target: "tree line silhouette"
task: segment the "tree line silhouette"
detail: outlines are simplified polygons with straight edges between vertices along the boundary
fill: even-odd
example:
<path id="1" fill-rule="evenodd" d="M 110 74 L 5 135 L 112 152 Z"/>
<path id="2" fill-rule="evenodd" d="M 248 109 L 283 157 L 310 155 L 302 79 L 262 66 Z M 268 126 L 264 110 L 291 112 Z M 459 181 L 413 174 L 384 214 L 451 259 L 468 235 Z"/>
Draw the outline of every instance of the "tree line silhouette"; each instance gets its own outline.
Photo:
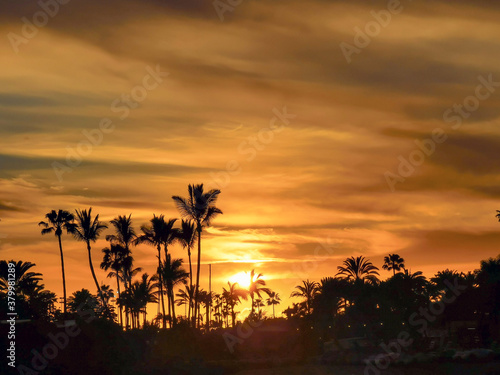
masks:
<path id="1" fill-rule="evenodd" d="M 139 232 L 135 231 L 131 216 L 119 216 L 109 221 L 114 233 L 105 236 L 110 245 L 103 249 L 100 265 L 116 283 L 117 297 L 113 306 L 114 292 L 109 285 L 99 284 L 93 267 L 92 246 L 108 227 L 91 209 L 76 210 L 74 214 L 64 210 L 50 211 L 40 223 L 42 235 L 53 233 L 57 238 L 60 256 L 63 290 L 63 312 L 56 309 L 56 295 L 43 287 L 41 274 L 33 271 L 34 263 L 15 261 L 17 307 L 20 318 L 55 320 L 69 318 L 82 306 L 93 309 L 98 317 L 116 322 L 124 329 L 157 326 L 165 329 L 182 323 L 191 327 L 205 330 L 236 327 L 236 306 L 244 300 L 251 300 L 251 310 L 247 320 L 259 320 L 270 319 L 261 308 L 267 305 L 272 307 L 272 318 L 276 319 L 275 308 L 281 301 L 281 297 L 267 286 L 262 274 L 251 270 L 247 289 L 229 281 L 219 294 L 200 288 L 201 241 L 203 232 L 222 211 L 215 206 L 221 190 L 204 191 L 203 184 L 188 186 L 188 197 L 172 196 L 181 216 L 180 226 L 176 228 L 177 218 L 165 219 L 164 215 L 154 215 L 148 225 L 142 225 Z M 500 257 L 481 261 L 479 269 L 465 273 L 446 269 L 427 279 L 420 271 L 412 272 L 398 254 L 387 254 L 381 268 L 393 274 L 384 281 L 380 281 L 380 270 L 368 259 L 362 256 L 348 258 L 338 267 L 336 275 L 316 281 L 305 280 L 291 292 L 290 297 L 302 299 L 283 311 L 287 320 L 308 325 L 318 331 L 322 340 L 343 337 L 389 338 L 402 329 L 406 329 L 415 337 L 425 338 L 432 329 L 451 329 L 450 322 L 460 322 L 458 340 L 487 344 L 499 339 L 500 295 Z M 85 244 L 91 274 L 97 290 L 96 296 L 85 288 L 67 297 L 62 239 L 64 232 Z M 158 263 L 155 275 L 141 274 L 141 267 L 135 267 L 132 248 L 140 244 L 147 244 L 155 249 Z M 170 247 L 179 243 L 188 254 L 189 270 L 184 269 L 182 258 L 172 258 Z M 0 262 L 0 293 L 3 298 L 7 290 L 7 260 Z M 156 302 L 160 311 L 151 322 L 147 321 L 147 305 Z M 176 307 L 185 306 L 186 317 L 176 316 Z M 193 273 L 192 252 L 197 244 L 196 269 Z M 447 306 L 438 313 L 428 313 L 439 303 Z M 496 214 L 500 221 L 500 210 Z"/>

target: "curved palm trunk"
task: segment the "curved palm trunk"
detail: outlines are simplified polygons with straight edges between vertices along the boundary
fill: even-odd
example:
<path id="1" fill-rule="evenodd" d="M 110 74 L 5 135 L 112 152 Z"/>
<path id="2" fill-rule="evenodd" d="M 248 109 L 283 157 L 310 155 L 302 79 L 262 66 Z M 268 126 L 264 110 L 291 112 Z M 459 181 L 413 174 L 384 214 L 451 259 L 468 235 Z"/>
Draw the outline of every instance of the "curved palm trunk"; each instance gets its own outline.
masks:
<path id="1" fill-rule="evenodd" d="M 118 271 L 116 271 L 116 275 L 117 287 L 118 296 L 120 296 L 121 295 L 120 290 L 120 286 L 118 274 Z M 120 326 L 124 327 L 123 326 L 123 320 L 122 311 L 122 307 L 120 304 L 119 309 Z"/>
<path id="2" fill-rule="evenodd" d="M 158 270 L 160 289 L 160 294 L 162 310 L 162 324 L 164 330 L 166 327 L 165 307 L 164 302 L 163 289 L 163 285 L 161 267 L 161 248 L 162 247 L 158 246 Z"/>
<path id="3" fill-rule="evenodd" d="M 201 225 L 199 222 L 197 227 L 198 235 L 198 253 L 197 274 L 196 282 L 195 295 L 195 312 L 194 316 L 197 317 L 199 313 L 199 300 L 198 296 L 199 288 L 200 270 L 201 264 Z M 199 328 L 199 324 L 200 323 L 196 322 L 196 327 Z"/>
<path id="4" fill-rule="evenodd" d="M 89 262 L 90 267 L 92 275 L 98 291 L 100 297 L 103 303 L 105 309 L 107 312 L 107 304 L 105 300 L 98 282 L 95 274 L 92 262 L 91 253 L 91 249 L 90 242 L 87 241 L 87 246 Z"/>
<path id="5" fill-rule="evenodd" d="M 62 246 L 61 235 L 59 235 L 58 238 L 60 252 L 61 262 L 62 272 L 63 288 L 63 292 L 64 308 L 63 306 L 64 315 L 66 315 L 67 307 L 67 296 L 66 291 L 65 272 L 64 263 Z"/>

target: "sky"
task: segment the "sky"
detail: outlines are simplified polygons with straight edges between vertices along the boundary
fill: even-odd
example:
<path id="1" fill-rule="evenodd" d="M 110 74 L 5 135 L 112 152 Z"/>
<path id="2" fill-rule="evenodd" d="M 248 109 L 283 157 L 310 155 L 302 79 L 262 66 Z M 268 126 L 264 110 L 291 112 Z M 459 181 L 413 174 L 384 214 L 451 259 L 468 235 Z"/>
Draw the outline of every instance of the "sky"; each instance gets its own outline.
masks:
<path id="1" fill-rule="evenodd" d="M 208 289 L 208 264 L 212 264 L 212 290 L 219 291 L 235 274 L 255 269 L 283 299 L 277 313 L 299 299 L 289 299 L 293 287 L 305 279 L 316 280 L 333 275 L 346 257 L 364 255 L 381 269 L 384 255 L 398 253 L 412 272 L 421 271 L 428 277 L 445 268 L 468 271 L 479 267 L 479 261 L 499 254 L 500 224 L 494 215 L 500 207 L 500 167 L 495 158 L 500 147 L 500 40 L 500 4 L 484 1 L 363 1 L 233 0 L 219 1 L 141 0 L 70 0 L 24 1 L 6 0 L 0 7 L 0 258 L 34 262 L 47 288 L 62 296 L 59 253 L 55 236 L 41 236 L 37 223 L 52 209 L 76 210 L 92 207 L 104 222 L 130 213 L 137 230 L 155 214 L 179 218 L 171 195 L 186 196 L 189 183 L 222 190 L 217 205 L 223 212 L 204 233 L 202 241 L 202 287 Z M 94 289 L 84 245 L 65 235 L 63 239 L 68 292 L 84 288 Z M 150 274 L 155 273 L 155 249 L 142 244 L 133 250 L 136 264 Z M 107 231 L 93 246 L 94 267 L 99 265 Z M 185 251 L 178 244 L 171 248 L 172 256 L 187 259 Z M 115 286 L 103 270 L 97 270 L 98 280 Z M 380 270 L 382 280 L 392 273 Z"/>

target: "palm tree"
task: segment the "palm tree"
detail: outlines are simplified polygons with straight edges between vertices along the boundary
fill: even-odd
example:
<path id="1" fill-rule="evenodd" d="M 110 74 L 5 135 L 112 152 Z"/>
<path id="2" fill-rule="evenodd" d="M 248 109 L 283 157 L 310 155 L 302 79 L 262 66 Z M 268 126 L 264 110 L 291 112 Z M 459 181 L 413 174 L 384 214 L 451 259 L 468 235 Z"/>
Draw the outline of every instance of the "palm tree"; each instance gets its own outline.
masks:
<path id="1" fill-rule="evenodd" d="M 136 239 L 135 243 L 145 243 L 157 248 L 158 254 L 157 256 L 158 260 L 158 267 L 157 272 L 159 280 L 160 297 L 161 303 L 163 328 L 166 328 L 166 321 L 162 275 L 161 245 L 164 245 L 165 250 L 165 254 L 167 254 L 167 246 L 175 240 L 175 233 L 173 226 L 177 219 L 170 219 L 169 221 L 165 221 L 164 215 L 157 216 L 153 214 L 153 217 L 150 221 L 152 226 L 142 226 L 140 230 L 144 233 Z"/>
<path id="2" fill-rule="evenodd" d="M 388 254 L 390 255 L 384 257 L 384 264 L 382 268 L 388 271 L 392 270 L 393 271 L 393 275 L 395 275 L 396 271 L 400 272 L 400 270 L 405 268 L 404 261 L 403 257 L 402 259 L 398 254 Z"/>
<path id="3" fill-rule="evenodd" d="M 115 229 L 116 234 L 107 235 L 105 239 L 113 244 L 120 244 L 125 248 L 128 253 L 136 238 L 137 238 L 136 233 L 132 225 L 131 216 L 130 214 L 128 217 L 124 216 L 119 216 L 110 221 Z"/>
<path id="4" fill-rule="evenodd" d="M 185 289 L 178 289 L 178 294 L 177 292 L 176 297 L 178 297 L 175 301 L 178 307 L 179 306 L 186 305 L 187 307 L 187 318 L 190 322 L 190 318 L 191 308 L 193 304 L 194 300 L 194 286 L 190 285 L 185 285 Z"/>
<path id="5" fill-rule="evenodd" d="M 102 250 L 104 254 L 103 256 L 103 260 L 100 265 L 100 268 L 106 271 L 110 269 L 113 270 L 108 273 L 107 277 L 116 277 L 117 289 L 118 295 L 122 294 L 121 293 L 120 288 L 120 280 L 123 281 L 123 268 L 125 260 L 128 256 L 127 251 L 122 245 L 118 244 L 111 244 L 109 248 L 105 248 Z M 124 325 L 123 324 L 122 306 L 119 306 L 120 325 Z"/>
<path id="6" fill-rule="evenodd" d="M 280 304 L 281 300 L 279 295 L 280 294 L 272 290 L 267 299 L 267 304 L 268 306 L 272 305 L 273 311 L 273 318 L 275 318 L 275 305 Z"/>
<path id="7" fill-rule="evenodd" d="M 196 281 L 195 296 L 198 296 L 200 274 L 201 258 L 201 235 L 203 228 L 209 226 L 211 222 L 218 214 L 222 214 L 222 211 L 215 206 L 218 197 L 221 191 L 217 189 L 213 189 L 205 193 L 203 188 L 203 184 L 197 185 L 188 185 L 188 197 L 184 198 L 179 196 L 172 196 L 173 199 L 179 211 L 183 217 L 191 219 L 196 225 L 198 244 L 197 274 Z M 199 308 L 198 303 L 195 303 L 195 312 L 194 316 L 196 316 Z"/>
<path id="8" fill-rule="evenodd" d="M 181 244 L 183 248 L 186 248 L 188 252 L 189 266 L 189 272 L 190 286 L 192 286 L 192 268 L 191 255 L 191 251 L 194 245 L 196 238 L 196 231 L 194 223 L 192 221 L 182 220 L 181 223 L 181 228 L 178 234 L 178 240 Z"/>
<path id="9" fill-rule="evenodd" d="M 94 219 L 92 219 L 92 207 L 87 210 L 76 210 L 76 217 L 77 223 L 73 235 L 78 240 L 86 243 L 88 254 L 89 264 L 94 281 L 102 301 L 105 308 L 107 308 L 106 302 L 102 293 L 93 268 L 90 242 L 96 242 L 100 235 L 108 226 L 99 220 L 99 215 L 96 215 Z"/>
<path id="10" fill-rule="evenodd" d="M 238 283 L 232 283 L 228 282 L 228 289 L 223 288 L 223 292 L 222 295 L 225 300 L 227 305 L 231 310 L 232 326 L 235 327 L 235 319 L 236 315 L 234 311 L 234 307 L 239 303 L 241 299 L 247 300 L 249 292 L 246 290 L 239 288 Z"/>
<path id="11" fill-rule="evenodd" d="M 75 228 L 74 220 L 74 216 L 70 212 L 63 210 L 59 210 L 57 211 L 53 210 L 45 215 L 47 222 L 41 220 L 38 225 L 44 227 L 41 232 L 42 236 L 43 235 L 54 232 L 55 236 L 58 238 L 61 261 L 62 272 L 63 288 L 63 297 L 64 305 L 63 309 L 65 315 L 67 311 L 67 301 L 66 286 L 65 275 L 64 262 L 61 237 L 64 229 L 68 234 L 72 234 Z"/>
<path id="12" fill-rule="evenodd" d="M 182 267 L 183 259 L 171 259 L 171 255 L 167 254 L 165 262 L 164 261 L 161 268 L 162 272 L 161 277 L 163 282 L 166 289 L 167 296 L 168 302 L 168 307 L 170 318 L 170 325 L 176 324 L 175 305 L 174 293 L 173 292 L 175 287 L 179 284 L 186 284 L 186 279 L 188 278 L 188 274 Z"/>
<path id="13" fill-rule="evenodd" d="M 368 260 L 362 256 L 356 258 L 352 257 L 348 258 L 343 262 L 343 266 L 339 266 L 337 267 L 339 271 L 336 276 L 338 275 L 343 276 L 349 281 L 360 282 L 364 283 L 365 280 L 375 285 L 379 281 L 377 277 L 379 275 L 377 266 L 375 266 Z"/>
<path id="14" fill-rule="evenodd" d="M 293 291 L 289 297 L 301 297 L 305 299 L 305 305 L 307 314 L 311 313 L 312 304 L 315 296 L 319 293 L 319 283 L 307 280 L 301 282 L 304 285 L 298 285 L 294 287 L 298 291 Z"/>
<path id="15" fill-rule="evenodd" d="M 126 291 L 132 283 L 132 276 L 130 272 L 126 272 L 133 267 L 133 259 L 131 253 L 130 247 L 134 244 L 137 237 L 135 230 L 132 225 L 131 214 L 128 217 L 124 215 L 123 216 L 119 216 L 110 221 L 110 224 L 115 228 L 115 234 L 106 235 L 106 240 L 111 243 L 112 250 L 114 245 L 119 247 L 115 250 L 119 250 L 120 256 L 118 260 L 119 264 L 119 269 L 114 269 L 114 272 L 110 272 L 109 277 L 116 273 L 118 294 L 121 293 L 119 286 L 119 272 Z M 120 324 L 122 324 L 122 309 L 120 305 Z M 126 326 L 128 326 L 128 314 L 126 310 Z M 138 272 L 142 269 L 139 268 L 137 272 Z"/>
<path id="16" fill-rule="evenodd" d="M 146 322 L 147 310 L 147 303 L 157 303 L 158 301 L 156 296 L 157 292 L 154 290 L 156 286 L 157 277 L 154 275 L 150 277 L 147 273 L 143 273 L 141 276 L 140 282 L 136 281 L 133 285 L 134 296 L 138 301 L 139 308 L 139 312 L 144 313 L 143 326 Z"/>
<path id="17" fill-rule="evenodd" d="M 251 298 L 252 304 L 252 308 L 251 313 L 253 316 L 254 312 L 254 299 L 256 294 L 260 299 L 261 297 L 261 292 L 265 293 L 269 296 L 271 292 L 271 290 L 270 289 L 265 287 L 266 283 L 265 280 L 264 280 L 260 278 L 264 275 L 260 273 L 256 277 L 255 275 L 255 271 L 253 268 L 250 274 L 250 283 L 248 291 Z"/>
<path id="18" fill-rule="evenodd" d="M 202 289 L 200 289 L 199 294 L 200 303 L 204 305 L 206 310 L 206 330 L 208 331 L 210 327 L 210 321 L 209 314 L 212 303 L 213 296 L 213 292 L 211 293 Z"/>
<path id="19" fill-rule="evenodd" d="M 94 295 L 92 295 L 90 291 L 84 288 L 79 291 L 74 292 L 73 295 L 68 298 L 68 307 L 69 311 L 73 313 L 77 313 L 86 311 L 90 311 L 95 312 L 96 307 L 98 303 Z"/>
<path id="20" fill-rule="evenodd" d="M 9 275 L 12 275 L 8 272 L 9 268 L 9 264 L 14 264 L 14 268 L 15 282 L 14 289 L 16 297 L 19 296 L 28 296 L 33 293 L 36 289 L 40 287 L 39 283 L 42 279 L 42 274 L 37 272 L 30 271 L 36 264 L 28 262 L 9 260 L 10 261 L 0 260 L 0 291 L 7 292 L 9 287 Z"/>

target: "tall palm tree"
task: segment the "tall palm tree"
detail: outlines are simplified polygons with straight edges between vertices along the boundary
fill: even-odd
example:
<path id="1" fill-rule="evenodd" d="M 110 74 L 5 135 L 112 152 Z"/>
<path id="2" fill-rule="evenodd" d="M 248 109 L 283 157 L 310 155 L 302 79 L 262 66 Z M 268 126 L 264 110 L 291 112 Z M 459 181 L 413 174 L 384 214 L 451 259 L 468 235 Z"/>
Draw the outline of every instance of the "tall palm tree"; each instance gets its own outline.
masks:
<path id="1" fill-rule="evenodd" d="M 159 288 L 162 312 L 162 316 L 163 328 L 166 328 L 166 321 L 163 286 L 162 275 L 162 270 L 161 247 L 164 246 L 165 250 L 165 254 L 167 254 L 167 246 L 171 244 L 176 238 L 173 226 L 177 219 L 170 219 L 169 221 L 165 221 L 164 215 L 157 216 L 153 214 L 153 217 L 150 221 L 152 226 L 142 226 L 140 230 L 144 233 L 135 240 L 135 244 L 144 243 L 156 247 L 158 253 L 157 257 L 158 259 L 158 267 L 157 271 L 159 283 Z"/>
<path id="2" fill-rule="evenodd" d="M 120 280 L 123 281 L 124 279 L 123 274 L 123 268 L 125 261 L 125 259 L 129 256 L 126 249 L 122 245 L 118 244 L 111 244 L 110 247 L 105 248 L 102 250 L 103 254 L 103 260 L 100 265 L 100 268 L 106 271 L 110 269 L 113 270 L 108 273 L 107 277 L 116 277 L 117 288 L 118 296 L 121 293 L 120 288 Z M 123 325 L 123 321 L 122 306 L 119 306 L 119 311 L 120 325 Z"/>
<path id="3" fill-rule="evenodd" d="M 228 289 L 223 288 L 223 292 L 222 295 L 225 300 L 227 305 L 231 311 L 232 325 L 235 328 L 235 321 L 236 315 L 234 311 L 234 307 L 240 302 L 240 299 L 247 300 L 249 292 L 246 290 L 240 288 L 236 282 L 232 284 L 228 281 Z"/>
<path id="4" fill-rule="evenodd" d="M 393 275 L 395 275 L 396 271 L 400 272 L 399 271 L 405 268 L 404 261 L 403 257 L 402 259 L 398 254 L 388 254 L 390 255 L 384 257 L 384 264 L 382 268 L 388 271 L 393 271 Z"/>
<path id="5" fill-rule="evenodd" d="M 348 280 L 356 283 L 359 282 L 363 282 L 367 281 L 375 285 L 379 281 L 377 277 L 379 275 L 377 266 L 375 266 L 368 260 L 362 256 L 356 258 L 352 257 L 348 258 L 343 262 L 343 266 L 339 266 L 337 267 L 339 271 L 336 276 L 342 276 Z"/>
<path id="6" fill-rule="evenodd" d="M 265 287 L 266 285 L 266 281 L 260 278 L 264 275 L 260 273 L 257 276 L 253 268 L 250 274 L 250 282 L 248 291 L 251 298 L 252 303 L 252 307 L 251 312 L 253 316 L 255 309 L 254 302 L 255 294 L 261 299 L 261 293 L 264 292 L 269 296 L 271 292 L 270 288 Z"/>
<path id="7" fill-rule="evenodd" d="M 165 262 L 163 262 L 162 267 L 162 273 L 161 277 L 163 281 L 166 290 L 169 307 L 170 323 L 171 326 L 176 324 L 175 306 L 174 291 L 174 287 L 180 284 L 186 284 L 186 279 L 188 278 L 188 274 L 182 267 L 183 259 L 171 259 L 171 255 L 167 254 Z"/>
<path id="8" fill-rule="evenodd" d="M 189 272 L 190 286 L 192 286 L 192 268 L 191 255 L 191 251 L 194 245 L 196 238 L 196 231 L 194 223 L 191 221 L 182 219 L 181 224 L 181 228 L 178 234 L 178 240 L 181 244 L 183 248 L 187 249 L 188 253 L 189 265 Z"/>
<path id="9" fill-rule="evenodd" d="M 110 242 L 111 246 L 116 245 L 120 246 L 123 249 L 120 261 L 120 268 L 125 290 L 129 288 L 132 283 L 132 275 L 129 271 L 133 268 L 133 260 L 130 247 L 135 243 L 137 236 L 131 220 L 131 214 L 127 217 L 126 215 L 118 216 L 109 222 L 113 226 L 115 233 L 106 236 L 106 240 Z M 126 328 L 128 325 L 128 310 L 126 310 Z M 120 321 L 122 321 L 122 309 L 120 306 Z M 121 292 L 118 286 L 118 295 Z M 119 286 L 118 275 L 117 276 L 117 282 Z M 135 272 L 140 272 L 140 268 Z"/>
<path id="10" fill-rule="evenodd" d="M 218 197 L 221 191 L 217 189 L 213 189 L 207 192 L 204 192 L 203 184 L 197 185 L 188 185 L 188 197 L 184 198 L 179 196 L 172 196 L 173 199 L 179 211 L 183 217 L 191 219 L 196 225 L 198 244 L 197 273 L 196 281 L 195 296 L 198 296 L 200 274 L 201 258 L 201 236 L 203 228 L 209 226 L 211 222 L 218 214 L 222 214 L 222 211 L 215 206 Z M 194 316 L 196 316 L 199 308 L 197 297 L 196 299 L 197 303 L 195 303 L 195 312 Z"/>
<path id="11" fill-rule="evenodd" d="M 133 227 L 131 219 L 131 215 L 127 216 L 119 216 L 110 221 L 113 226 L 115 230 L 116 234 L 107 235 L 105 239 L 113 244 L 120 244 L 129 252 L 131 246 L 134 242 L 137 237 L 136 233 Z"/>
<path id="12" fill-rule="evenodd" d="M 319 293 L 319 283 L 308 280 L 303 280 L 302 283 L 304 285 L 299 285 L 295 286 L 296 291 L 293 291 L 289 297 L 301 297 L 305 299 L 305 305 L 307 314 L 311 313 L 312 304 L 315 296 Z"/>
<path id="13" fill-rule="evenodd" d="M 63 309 L 65 315 L 67 311 L 67 299 L 66 286 L 64 262 L 63 254 L 62 243 L 61 237 L 64 229 L 68 234 L 72 234 L 75 228 L 74 220 L 74 216 L 70 212 L 63 210 L 58 210 L 57 212 L 53 210 L 44 216 L 48 221 L 40 221 L 38 225 L 44 227 L 41 232 L 42 236 L 43 235 L 54 232 L 55 235 L 58 239 L 61 261 L 62 274 L 63 288 L 63 300 L 64 302 Z"/>
<path id="14" fill-rule="evenodd" d="M 280 304 L 281 300 L 281 299 L 278 292 L 273 291 L 272 290 L 267 299 L 267 304 L 268 306 L 272 305 L 273 311 L 273 318 L 275 318 L 275 305 L 276 305 Z"/>
<path id="15" fill-rule="evenodd" d="M 76 219 L 77 223 L 73 235 L 78 240 L 86 243 L 87 247 L 89 264 L 94 281 L 101 299 L 105 308 L 108 308 L 104 297 L 102 293 L 93 268 L 91 252 L 91 242 L 96 242 L 100 235 L 107 227 L 107 225 L 99 220 L 99 215 L 97 214 L 93 220 L 92 217 L 92 207 L 87 210 L 76 210 Z"/>

